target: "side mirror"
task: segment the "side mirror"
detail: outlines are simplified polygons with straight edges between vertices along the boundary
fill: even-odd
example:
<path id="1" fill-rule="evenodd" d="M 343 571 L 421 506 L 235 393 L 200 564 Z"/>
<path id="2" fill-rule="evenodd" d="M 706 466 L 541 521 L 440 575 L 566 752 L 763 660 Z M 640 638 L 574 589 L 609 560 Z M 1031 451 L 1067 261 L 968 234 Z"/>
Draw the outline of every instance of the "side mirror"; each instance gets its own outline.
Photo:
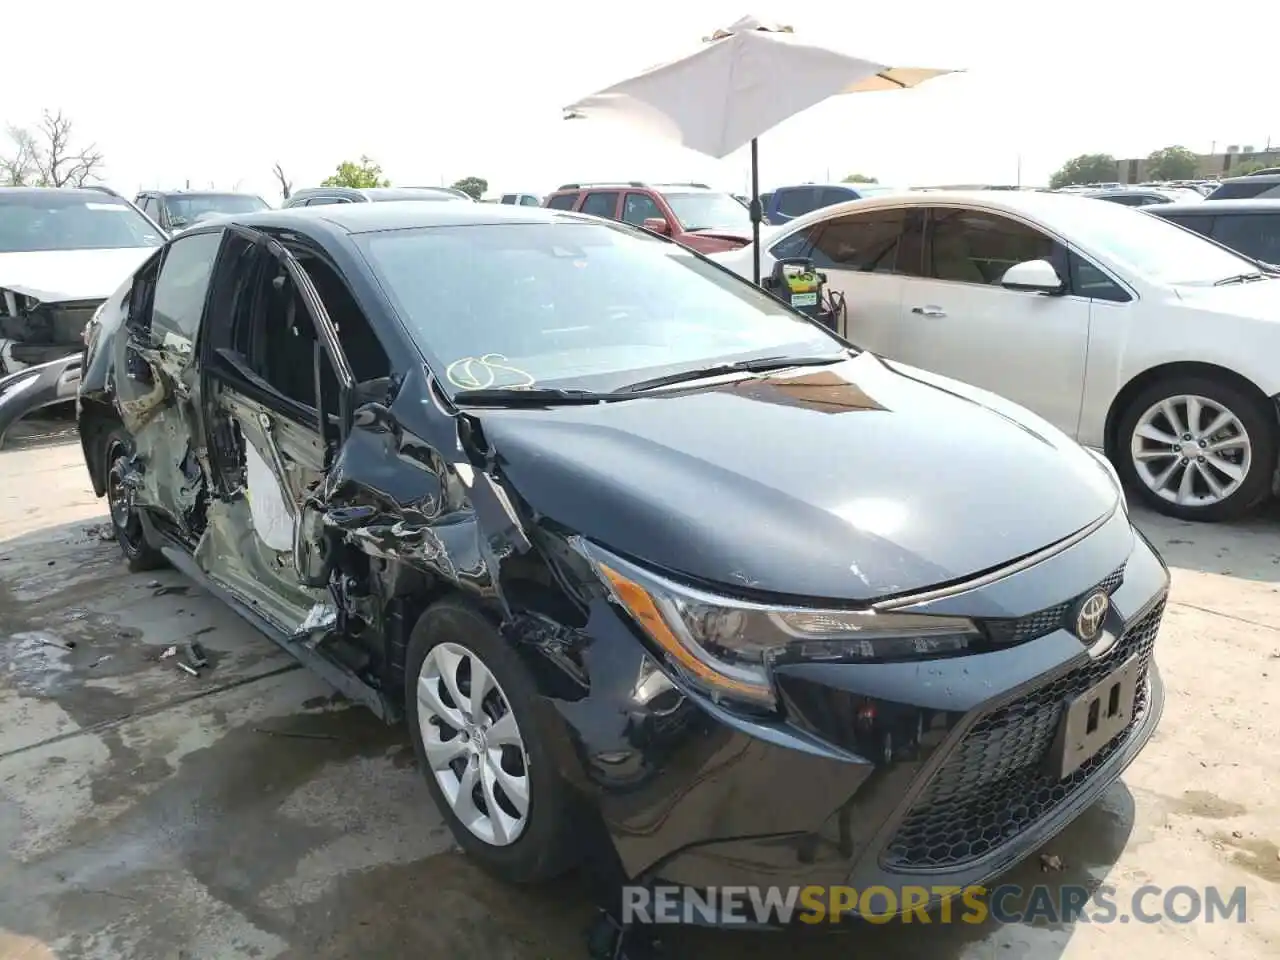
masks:
<path id="1" fill-rule="evenodd" d="M 1046 260 L 1041 259 L 1019 263 L 1009 268 L 1001 279 L 1001 285 L 1007 289 L 1053 295 L 1065 293 L 1066 286 L 1054 267 Z"/>
<path id="2" fill-rule="evenodd" d="M 644 219 L 641 225 L 643 229 L 659 234 L 666 235 L 670 235 L 670 226 L 667 220 L 662 217 L 653 217 Z"/>

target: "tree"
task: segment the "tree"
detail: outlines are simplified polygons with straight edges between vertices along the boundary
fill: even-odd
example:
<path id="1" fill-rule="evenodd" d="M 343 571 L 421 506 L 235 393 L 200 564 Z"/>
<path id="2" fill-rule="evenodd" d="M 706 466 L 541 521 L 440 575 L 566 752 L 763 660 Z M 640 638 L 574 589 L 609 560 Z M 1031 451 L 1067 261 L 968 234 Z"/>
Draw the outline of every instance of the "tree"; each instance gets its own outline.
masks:
<path id="1" fill-rule="evenodd" d="M 862 183 L 875 184 L 879 182 L 877 178 L 857 173 L 847 175 L 842 182 L 851 183 Z"/>
<path id="2" fill-rule="evenodd" d="M 1117 179 L 1118 165 L 1116 158 L 1109 154 L 1084 154 L 1068 160 L 1050 179 L 1050 188 L 1057 189 L 1066 186 L 1111 181 Z"/>
<path id="3" fill-rule="evenodd" d="M 452 184 L 452 188 L 466 193 L 474 199 L 479 200 L 488 189 L 488 181 L 481 177 L 468 176 L 457 181 Z"/>
<path id="4" fill-rule="evenodd" d="M 273 172 L 278 181 L 283 200 L 287 201 L 290 198 L 292 190 L 292 183 L 287 178 L 282 168 L 281 164 L 278 162 L 273 165 Z"/>
<path id="5" fill-rule="evenodd" d="M 366 155 L 361 155 L 359 162 L 345 161 L 338 165 L 334 174 L 322 181 L 321 186 L 336 186 L 356 188 L 390 187 L 390 180 L 382 177 L 382 168 Z"/>
<path id="6" fill-rule="evenodd" d="M 1179 144 L 1154 151 L 1148 156 L 1146 174 L 1149 179 L 1162 181 L 1167 180 L 1194 179 L 1198 174 L 1198 156 Z"/>
<path id="7" fill-rule="evenodd" d="M 39 123 L 32 129 L 9 125 L 7 132 L 12 145 L 9 154 L 0 160 L 0 176 L 7 185 L 15 186 L 28 185 L 51 187 L 79 187 L 96 177 L 104 158 L 93 143 L 79 150 L 73 146 L 72 123 L 60 110 L 55 113 L 44 110 Z"/>
<path id="8" fill-rule="evenodd" d="M 1246 176 L 1261 170 L 1269 169 L 1278 165 L 1259 160 L 1247 160 L 1228 169 L 1224 175 L 1232 177 L 1239 176 Z"/>

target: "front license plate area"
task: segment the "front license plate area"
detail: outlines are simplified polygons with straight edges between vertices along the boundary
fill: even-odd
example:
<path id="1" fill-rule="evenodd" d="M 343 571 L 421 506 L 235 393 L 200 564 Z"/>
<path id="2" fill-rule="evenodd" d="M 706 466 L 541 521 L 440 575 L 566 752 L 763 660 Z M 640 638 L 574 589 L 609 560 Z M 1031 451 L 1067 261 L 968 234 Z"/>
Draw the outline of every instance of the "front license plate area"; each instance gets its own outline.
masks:
<path id="1" fill-rule="evenodd" d="M 1134 656 L 1089 689 L 1068 702 L 1050 758 L 1053 770 L 1059 780 L 1069 777 L 1108 743 L 1127 728 L 1134 715 L 1137 689 L 1141 676 L 1139 657 Z"/>

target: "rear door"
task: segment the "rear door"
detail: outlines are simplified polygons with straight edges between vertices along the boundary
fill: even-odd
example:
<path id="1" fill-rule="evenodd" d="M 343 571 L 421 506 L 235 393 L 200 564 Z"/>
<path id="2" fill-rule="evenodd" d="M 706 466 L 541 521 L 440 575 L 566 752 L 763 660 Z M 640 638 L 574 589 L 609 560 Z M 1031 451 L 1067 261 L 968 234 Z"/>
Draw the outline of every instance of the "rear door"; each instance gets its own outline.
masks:
<path id="1" fill-rule="evenodd" d="M 896 349 L 895 341 L 903 294 L 903 279 L 897 267 L 897 259 L 908 212 L 898 208 L 847 214 L 824 221 L 812 237 L 812 252 L 797 254 L 811 257 L 819 270 L 826 274 L 829 289 L 844 294 L 847 314 L 844 329 L 837 331 L 860 346 L 892 357 Z"/>
<path id="2" fill-rule="evenodd" d="M 138 478 L 137 502 L 147 506 L 181 536 L 192 540 L 201 524 L 197 515 L 201 481 L 198 452 L 204 447 L 197 367 L 193 362 L 199 342 L 211 278 L 223 244 L 224 230 L 184 234 L 169 243 L 160 259 L 137 273 L 131 291 L 124 335 L 115 339 L 115 369 L 121 372 L 114 385 L 118 409 L 134 443 L 140 463 L 147 465 Z"/>
<path id="3" fill-rule="evenodd" d="M 1089 341 L 1090 299 L 1075 295 L 1054 296 L 1006 289 L 999 284 L 1007 269 L 1017 263 L 1040 259 L 1049 260 L 1065 281 L 1071 277 L 1066 248 L 1035 226 L 1002 214 L 961 207 L 929 207 L 921 275 L 904 279 L 903 308 L 892 354 L 905 362 L 991 391 L 1031 409 L 1073 437 L 1077 432 Z"/>
<path id="4" fill-rule="evenodd" d="M 622 195 L 620 191 L 596 191 L 587 191 L 584 197 L 578 212 L 615 220 L 619 219 L 619 206 Z"/>

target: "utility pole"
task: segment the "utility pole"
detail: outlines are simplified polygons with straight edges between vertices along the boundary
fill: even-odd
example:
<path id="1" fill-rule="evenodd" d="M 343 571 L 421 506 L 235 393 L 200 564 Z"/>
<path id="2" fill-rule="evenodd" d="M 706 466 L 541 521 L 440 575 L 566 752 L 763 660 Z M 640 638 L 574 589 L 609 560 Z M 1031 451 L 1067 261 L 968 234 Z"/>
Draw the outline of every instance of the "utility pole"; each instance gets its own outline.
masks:
<path id="1" fill-rule="evenodd" d="M 1017 165 L 1016 186 L 1021 190 L 1021 181 L 1022 159 L 1020 152 L 1017 156 Z"/>

